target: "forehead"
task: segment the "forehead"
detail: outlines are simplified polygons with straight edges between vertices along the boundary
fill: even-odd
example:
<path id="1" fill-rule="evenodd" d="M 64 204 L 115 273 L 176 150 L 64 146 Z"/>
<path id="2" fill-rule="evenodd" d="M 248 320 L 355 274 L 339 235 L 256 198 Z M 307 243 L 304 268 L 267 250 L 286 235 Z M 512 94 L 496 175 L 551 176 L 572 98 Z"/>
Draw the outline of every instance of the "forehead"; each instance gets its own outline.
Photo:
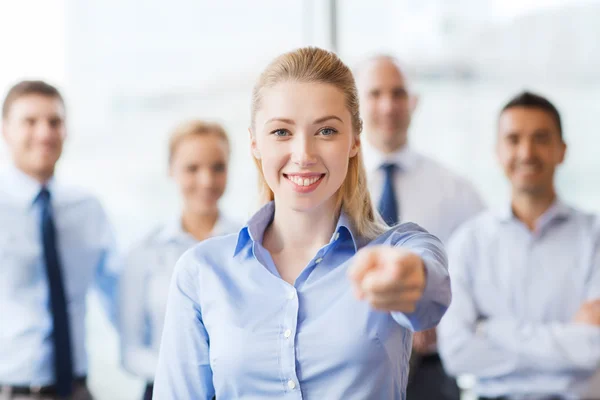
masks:
<path id="1" fill-rule="evenodd" d="M 272 118 L 282 118 L 291 119 L 300 122 L 310 121 L 328 115 L 336 115 L 345 122 L 349 122 L 350 116 L 346 106 L 344 92 L 331 84 L 318 83 L 282 82 L 271 87 L 263 89 L 261 97 L 261 105 L 256 116 L 257 124 L 263 123 Z"/>
<path id="2" fill-rule="evenodd" d="M 553 116 L 548 112 L 540 108 L 526 107 L 512 107 L 502 113 L 499 118 L 499 130 L 500 134 L 532 134 L 541 131 L 550 131 L 548 132 L 559 134 L 557 124 Z"/>
<path id="3" fill-rule="evenodd" d="M 379 87 L 388 87 L 392 86 L 397 87 L 407 87 L 407 81 L 406 77 L 395 62 L 386 58 L 371 60 L 360 69 L 357 75 L 358 79 L 359 85 L 363 90 L 367 90 Z"/>
<path id="4" fill-rule="evenodd" d="M 7 118 L 14 118 L 32 117 L 43 118 L 60 118 L 64 119 L 65 115 L 65 109 L 64 105 L 60 99 L 55 97 L 37 94 L 29 94 L 20 97 L 13 101 L 9 108 Z"/>

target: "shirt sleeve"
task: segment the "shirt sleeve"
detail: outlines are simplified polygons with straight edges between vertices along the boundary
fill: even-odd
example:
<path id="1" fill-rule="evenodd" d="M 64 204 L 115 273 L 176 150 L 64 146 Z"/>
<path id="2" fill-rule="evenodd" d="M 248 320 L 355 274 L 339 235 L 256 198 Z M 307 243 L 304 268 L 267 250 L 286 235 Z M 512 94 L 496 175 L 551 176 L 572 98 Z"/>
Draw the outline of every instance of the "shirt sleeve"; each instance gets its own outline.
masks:
<path id="1" fill-rule="evenodd" d="M 514 353 L 526 367 L 538 371 L 558 372 L 575 371 L 581 371 L 593 373 L 600 365 L 600 327 L 571 323 L 551 323 L 547 324 L 523 323 L 505 318 L 494 318 L 482 322 L 483 334 L 502 349 L 506 353 Z"/>
<path id="2" fill-rule="evenodd" d="M 118 283 L 123 264 L 123 260 L 117 249 L 116 238 L 106 215 L 99 205 L 99 240 L 101 244 L 101 252 L 98 264 L 96 269 L 95 286 L 100 302 L 106 313 L 110 322 L 116 327 L 117 323 L 117 309 Z"/>
<path id="3" fill-rule="evenodd" d="M 127 371 L 148 381 L 153 382 L 159 354 L 145 343 L 148 335 L 146 308 L 145 302 L 147 298 L 148 278 L 149 266 L 144 247 L 140 246 L 132 251 L 126 259 L 126 266 L 120 280 L 118 317 L 121 345 L 121 357 L 123 366 Z"/>
<path id="4" fill-rule="evenodd" d="M 478 328 L 481 316 L 472 294 L 469 272 L 470 265 L 473 261 L 470 251 L 475 244 L 466 230 L 460 230 L 451 240 L 448 247 L 452 292 L 453 298 L 452 303 L 438 328 L 438 348 L 446 370 L 452 375 L 470 374 L 483 378 L 504 376 L 514 372 L 518 372 L 520 367 L 518 358 L 515 353 L 508 352 L 496 343 L 484 336 Z"/>
<path id="5" fill-rule="evenodd" d="M 154 392 L 154 400 L 189 399 L 211 399 L 215 395 L 209 358 L 209 337 L 203 322 L 200 305 L 198 285 L 199 280 L 198 271 L 199 262 L 195 257 L 195 249 L 191 249 L 178 261 L 171 283 L 155 381 Z"/>
<path id="6" fill-rule="evenodd" d="M 592 234 L 595 239 L 593 242 L 590 257 L 591 262 L 590 265 L 590 274 L 589 272 L 586 288 L 586 297 L 588 301 L 595 300 L 600 300 L 600 215 L 595 220 L 594 228 Z"/>
<path id="7" fill-rule="evenodd" d="M 600 367 L 600 327 L 589 325 L 573 323 L 555 323 L 539 324 L 528 322 L 522 322 L 507 318 L 495 318 L 483 322 L 484 332 L 492 341 L 507 351 L 514 352 L 522 359 L 527 361 L 530 367 L 536 370 L 553 372 L 570 371 L 574 370 L 592 373 Z M 597 228 L 592 234 L 591 250 L 586 252 L 589 256 L 590 261 L 588 278 L 586 284 L 586 300 L 596 300 L 600 298 L 600 234 Z"/>
<path id="8" fill-rule="evenodd" d="M 411 313 L 391 312 L 394 319 L 401 325 L 414 331 L 420 331 L 435 327 L 439 322 L 446 311 L 451 301 L 450 280 L 447 268 L 448 264 L 446 253 L 440 240 L 414 224 L 402 224 L 394 234 L 391 241 L 394 246 L 405 248 L 414 252 L 422 258 L 426 271 L 426 285 L 421 298 L 418 302 L 415 311 Z"/>

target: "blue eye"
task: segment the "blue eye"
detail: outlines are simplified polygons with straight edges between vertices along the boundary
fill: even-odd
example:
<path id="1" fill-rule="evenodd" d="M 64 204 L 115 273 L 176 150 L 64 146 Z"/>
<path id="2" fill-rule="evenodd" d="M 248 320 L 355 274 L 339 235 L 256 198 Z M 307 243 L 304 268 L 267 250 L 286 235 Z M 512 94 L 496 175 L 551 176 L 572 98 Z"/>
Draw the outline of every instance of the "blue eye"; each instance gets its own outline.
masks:
<path id="1" fill-rule="evenodd" d="M 272 134 L 278 137 L 284 137 L 289 136 L 289 132 L 287 130 L 283 129 L 279 129 L 274 131 L 273 130 Z"/>
<path id="2" fill-rule="evenodd" d="M 330 128 L 323 128 L 320 132 L 321 135 L 324 136 L 331 136 L 337 133 L 338 132 L 334 129 Z"/>

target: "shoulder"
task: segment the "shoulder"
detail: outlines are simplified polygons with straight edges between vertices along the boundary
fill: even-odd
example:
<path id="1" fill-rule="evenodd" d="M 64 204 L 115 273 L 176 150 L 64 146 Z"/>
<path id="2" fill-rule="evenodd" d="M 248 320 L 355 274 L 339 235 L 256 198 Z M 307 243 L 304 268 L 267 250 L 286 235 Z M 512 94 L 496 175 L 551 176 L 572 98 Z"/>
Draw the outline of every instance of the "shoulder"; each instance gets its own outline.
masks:
<path id="1" fill-rule="evenodd" d="M 454 232 L 450 238 L 448 245 L 449 250 L 468 247 L 474 249 L 480 244 L 494 239 L 497 235 L 500 225 L 498 214 L 491 210 L 485 210 L 460 225 Z"/>
<path id="2" fill-rule="evenodd" d="M 600 215 L 585 211 L 575 207 L 567 205 L 565 205 L 569 210 L 572 218 L 579 228 L 587 236 L 593 237 L 597 239 L 600 235 Z"/>
<path id="3" fill-rule="evenodd" d="M 198 243 L 186 251 L 180 259 L 178 264 L 182 264 L 178 267 L 184 269 L 189 272 L 199 272 L 199 268 L 224 268 L 233 263 L 236 246 L 238 237 L 238 233 L 231 233 L 225 235 L 215 236 Z"/>
<path id="4" fill-rule="evenodd" d="M 99 198 L 88 190 L 76 185 L 66 184 L 57 181 L 55 184 L 53 196 L 58 206 L 59 207 L 79 210 L 95 216 L 98 216 L 104 218 L 106 215 L 104 208 Z"/>
<path id="5" fill-rule="evenodd" d="M 134 241 L 131 247 L 128 252 L 128 257 L 130 258 L 139 256 L 148 253 L 149 250 L 154 249 L 161 243 L 159 239 L 165 228 L 165 225 L 158 225 L 153 228 Z"/>
<path id="6" fill-rule="evenodd" d="M 416 163 L 416 168 L 422 171 L 422 173 L 427 174 L 432 183 L 441 184 L 446 188 L 456 190 L 454 191 L 467 190 L 476 192 L 474 185 L 465 177 L 454 171 L 451 168 L 432 158 L 423 154 L 415 153 Z"/>
<path id="7" fill-rule="evenodd" d="M 232 233 L 236 233 L 242 228 L 242 224 L 239 223 L 233 219 L 226 215 L 220 212 L 214 231 L 215 236 L 219 236 L 226 235 Z"/>

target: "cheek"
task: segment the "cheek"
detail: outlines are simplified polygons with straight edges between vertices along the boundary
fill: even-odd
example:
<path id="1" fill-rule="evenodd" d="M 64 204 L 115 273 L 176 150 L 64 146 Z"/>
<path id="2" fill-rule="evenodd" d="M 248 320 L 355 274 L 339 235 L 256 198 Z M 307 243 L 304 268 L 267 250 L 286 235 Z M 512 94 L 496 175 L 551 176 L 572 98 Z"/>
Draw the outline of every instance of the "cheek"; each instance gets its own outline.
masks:
<path id="1" fill-rule="evenodd" d="M 344 146 L 329 149 L 326 155 L 326 166 L 328 170 L 331 177 L 336 181 L 343 181 L 347 173 L 350 155 L 348 149 L 348 147 Z"/>
<path id="2" fill-rule="evenodd" d="M 510 149 L 500 146 L 502 147 L 497 148 L 496 150 L 496 154 L 498 161 L 502 167 L 506 169 L 506 168 L 510 167 L 514 160 L 514 151 L 513 153 Z"/>
<path id="3" fill-rule="evenodd" d="M 195 190 L 196 186 L 195 174 L 184 172 L 182 172 L 175 176 L 175 179 L 180 188 L 181 191 L 184 195 L 189 194 Z"/>
<path id="4" fill-rule="evenodd" d="M 224 173 L 216 173 L 214 177 L 215 186 L 217 187 L 219 191 L 224 191 L 225 188 L 227 183 L 227 173 L 223 172 Z"/>
<path id="5" fill-rule="evenodd" d="M 285 160 L 281 157 L 280 157 L 276 151 L 268 152 L 262 153 L 264 155 L 261 159 L 262 169 L 263 174 L 268 181 L 275 181 L 279 175 L 280 171 L 285 164 Z"/>

